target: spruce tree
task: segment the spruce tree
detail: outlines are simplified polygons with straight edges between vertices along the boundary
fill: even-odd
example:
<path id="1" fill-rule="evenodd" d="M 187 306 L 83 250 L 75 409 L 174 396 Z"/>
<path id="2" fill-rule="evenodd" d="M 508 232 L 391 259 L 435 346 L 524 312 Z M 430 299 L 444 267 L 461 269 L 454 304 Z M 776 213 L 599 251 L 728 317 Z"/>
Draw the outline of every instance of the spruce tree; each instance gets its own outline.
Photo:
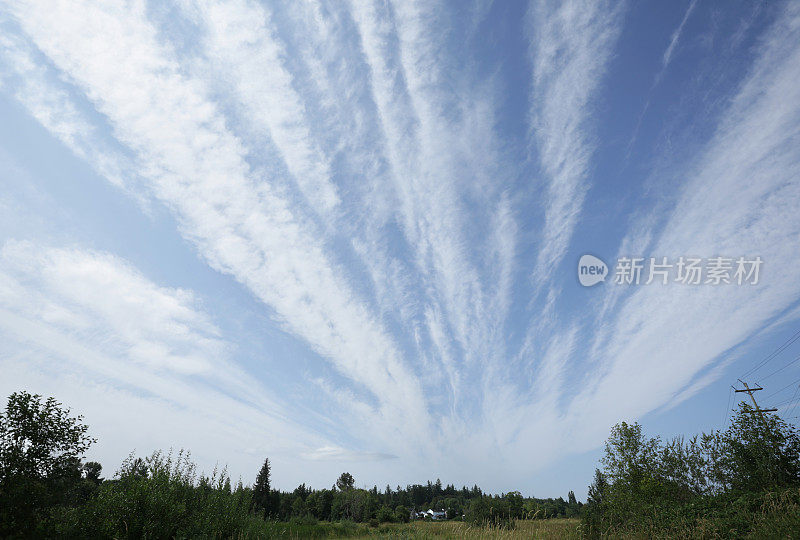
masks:
<path id="1" fill-rule="evenodd" d="M 270 468 L 269 459 L 266 458 L 262 467 L 258 474 L 253 490 L 251 505 L 251 510 L 254 510 L 257 514 L 261 514 L 265 520 L 271 512 L 270 481 Z"/>

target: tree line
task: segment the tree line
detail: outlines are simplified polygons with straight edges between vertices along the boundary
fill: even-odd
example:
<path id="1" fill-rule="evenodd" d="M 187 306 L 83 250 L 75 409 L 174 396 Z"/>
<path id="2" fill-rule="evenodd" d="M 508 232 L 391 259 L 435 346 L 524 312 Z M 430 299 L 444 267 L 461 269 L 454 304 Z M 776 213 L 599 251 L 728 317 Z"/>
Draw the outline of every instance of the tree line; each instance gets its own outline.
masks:
<path id="1" fill-rule="evenodd" d="M 498 495 L 485 494 L 478 486 L 457 488 L 451 484 L 445 485 L 439 480 L 393 488 L 388 485 L 381 491 L 376 485 L 369 489 L 357 489 L 352 474 L 344 472 L 330 489 L 313 489 L 302 484 L 292 491 L 271 490 L 269 485 L 270 471 L 270 459 L 266 459 L 254 483 L 252 502 L 254 511 L 266 519 L 288 520 L 295 517 L 310 517 L 326 521 L 349 520 L 360 522 L 375 520 L 382 522 L 408 522 L 416 512 L 427 509 L 442 510 L 446 519 L 466 518 L 475 521 L 488 520 L 490 514 L 507 523 L 516 519 L 578 516 L 583 505 L 577 501 L 574 492 L 570 491 L 566 501 L 562 498 L 540 498 L 524 497 L 516 491 Z"/>
<path id="2" fill-rule="evenodd" d="M 514 527 L 514 520 L 579 516 L 582 506 L 571 491 L 567 498 L 543 499 L 524 497 L 517 491 L 498 495 L 486 494 L 478 486 L 456 488 L 453 484 L 443 485 L 439 479 L 425 484 L 366 489 L 357 488 L 353 476 L 345 471 L 329 489 L 313 489 L 303 483 L 290 492 L 271 488 L 271 465 L 268 457 L 250 486 L 240 481 L 234 485 L 226 469 L 216 469 L 209 475 L 199 473 L 188 452 L 156 452 L 146 457 L 128 456 L 112 479 L 103 479 L 101 463 L 82 461 L 84 454 L 96 440 L 88 435 L 88 427 L 53 398 L 45 398 L 22 391 L 12 394 L 0 418 L 0 537 L 49 537 L 102 538 L 271 536 L 280 534 L 275 528 L 278 522 L 312 526 L 315 521 L 336 522 L 349 531 L 352 523 L 404 523 L 412 519 L 412 513 L 425 509 L 444 510 L 446 519 L 462 519 L 479 526 Z"/>
<path id="3" fill-rule="evenodd" d="M 330 488 L 314 489 L 303 484 L 288 492 L 272 488 L 270 459 L 265 459 L 251 486 L 239 481 L 234 484 L 225 468 L 199 474 L 189 452 L 155 452 L 147 457 L 128 456 L 111 478 L 103 478 L 103 466 L 82 459 L 94 442 L 80 416 L 74 417 L 54 399 L 17 391 L 0 414 L 0 538 L 53 537 L 80 538 L 174 538 L 203 537 L 226 538 L 364 536 L 387 524 L 408 522 L 415 510 L 443 510 L 447 519 L 462 520 L 475 527 L 514 528 L 516 520 L 579 517 L 585 537 L 708 537 L 731 538 L 800 537 L 800 431 L 775 415 L 768 415 L 741 403 L 727 428 L 689 438 L 646 437 L 640 424 L 620 423 L 611 430 L 600 465 L 588 490 L 587 504 L 580 504 L 572 491 L 566 498 L 544 499 L 523 496 L 517 491 L 496 495 L 486 493 L 477 486 L 456 488 L 439 480 L 423 484 L 369 489 L 358 488 L 352 475 L 344 472 Z"/>

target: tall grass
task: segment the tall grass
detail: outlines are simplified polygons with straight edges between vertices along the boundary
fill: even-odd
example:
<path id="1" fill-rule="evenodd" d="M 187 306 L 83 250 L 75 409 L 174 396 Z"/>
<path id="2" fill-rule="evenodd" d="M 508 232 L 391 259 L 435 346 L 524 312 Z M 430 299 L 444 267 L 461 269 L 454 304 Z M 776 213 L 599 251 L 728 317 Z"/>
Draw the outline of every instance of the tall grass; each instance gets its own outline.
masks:
<path id="1" fill-rule="evenodd" d="M 590 529 L 592 537 L 635 538 L 800 538 L 800 488 L 792 488 L 774 492 L 748 493 L 731 493 L 699 499 L 688 504 L 650 507 L 650 511 L 640 508 L 638 512 L 623 521 L 611 519 Z"/>

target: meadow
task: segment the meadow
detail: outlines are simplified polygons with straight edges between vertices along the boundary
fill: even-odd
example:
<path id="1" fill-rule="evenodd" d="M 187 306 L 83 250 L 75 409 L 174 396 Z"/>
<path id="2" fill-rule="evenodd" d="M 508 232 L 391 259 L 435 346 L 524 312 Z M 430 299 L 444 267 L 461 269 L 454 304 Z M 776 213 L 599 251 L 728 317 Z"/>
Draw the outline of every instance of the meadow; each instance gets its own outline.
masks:
<path id="1" fill-rule="evenodd" d="M 471 526 L 463 522 L 454 521 L 444 522 L 429 522 L 419 521 L 401 525 L 393 525 L 384 530 L 379 530 L 374 534 L 361 537 L 365 538 L 430 539 L 529 539 L 533 538 L 552 539 L 576 539 L 582 537 L 580 520 L 575 518 L 557 518 L 545 520 L 517 520 L 512 530 L 487 527 Z"/>
<path id="2" fill-rule="evenodd" d="M 291 522 L 253 523 L 253 528 L 244 534 L 245 538 L 262 538 L 266 537 L 285 538 L 335 538 L 433 540 L 460 539 L 506 539 L 510 540 L 538 538 L 547 539 L 574 539 L 582 537 L 580 520 L 575 518 L 556 518 L 545 520 L 517 520 L 513 529 L 473 526 L 461 521 L 415 521 L 404 524 L 385 523 L 377 527 L 349 522 L 305 522 L 298 520 Z"/>

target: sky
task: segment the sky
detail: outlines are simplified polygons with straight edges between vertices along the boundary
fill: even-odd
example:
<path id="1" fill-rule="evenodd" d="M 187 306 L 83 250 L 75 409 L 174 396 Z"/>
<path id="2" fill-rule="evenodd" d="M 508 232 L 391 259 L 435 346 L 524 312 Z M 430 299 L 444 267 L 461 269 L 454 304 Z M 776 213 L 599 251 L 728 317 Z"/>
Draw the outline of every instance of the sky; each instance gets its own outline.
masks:
<path id="1" fill-rule="evenodd" d="M 639 420 L 648 434 L 666 437 L 724 428 L 741 383 L 761 384 L 760 404 L 791 418 L 798 398 L 800 307 L 800 10 L 798 2 L 394 1 L 271 2 L 202 0 L 106 2 L 19 0 L 0 6 L 0 397 L 22 389 L 55 398 L 83 417 L 97 441 L 87 457 L 101 461 L 109 478 L 129 453 L 188 448 L 201 469 L 226 466 L 234 478 L 251 484 L 265 456 L 272 460 L 273 486 L 287 490 L 303 483 L 322 489 L 348 470 L 360 486 L 396 486 L 433 480 L 525 495 L 584 498 L 611 425 Z M 587 253 L 601 260 L 603 280 L 582 286 L 578 260 Z M 699 258 L 704 274 L 696 285 L 679 281 L 680 259 Z M 621 259 L 643 259 L 642 282 L 618 280 Z M 710 280 L 714 257 L 732 262 L 729 283 Z M 673 274 L 646 279 L 664 256 Z M 740 258 L 758 272 L 734 279 Z"/>

